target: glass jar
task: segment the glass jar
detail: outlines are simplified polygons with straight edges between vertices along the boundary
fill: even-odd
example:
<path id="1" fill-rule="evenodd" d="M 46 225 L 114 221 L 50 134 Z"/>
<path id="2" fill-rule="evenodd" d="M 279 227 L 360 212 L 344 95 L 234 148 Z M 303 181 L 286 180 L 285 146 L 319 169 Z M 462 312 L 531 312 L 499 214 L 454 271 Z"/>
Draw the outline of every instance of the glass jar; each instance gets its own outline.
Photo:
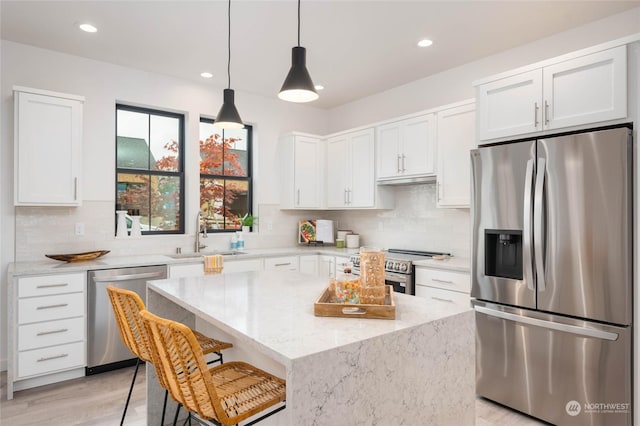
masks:
<path id="1" fill-rule="evenodd" d="M 336 302 L 341 303 L 360 304 L 360 281 L 358 276 L 352 274 L 351 265 L 350 263 L 344 266 L 343 273 L 338 275 L 333 282 L 333 284 Z"/>

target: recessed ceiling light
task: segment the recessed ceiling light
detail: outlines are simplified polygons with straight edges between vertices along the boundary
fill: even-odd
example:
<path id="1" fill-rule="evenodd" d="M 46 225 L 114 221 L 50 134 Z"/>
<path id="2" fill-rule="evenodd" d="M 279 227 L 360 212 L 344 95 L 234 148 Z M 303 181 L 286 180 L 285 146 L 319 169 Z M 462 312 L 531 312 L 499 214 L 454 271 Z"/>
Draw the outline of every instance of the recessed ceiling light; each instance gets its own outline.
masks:
<path id="1" fill-rule="evenodd" d="M 324 86 L 320 85 L 316 85 L 314 86 L 316 90 L 323 90 L 324 88 Z"/>
<path id="2" fill-rule="evenodd" d="M 80 24 L 79 27 L 82 30 L 86 32 L 93 33 L 97 32 L 98 31 L 96 27 L 90 24 L 84 23 L 86 24 Z"/>
<path id="3" fill-rule="evenodd" d="M 433 43 L 433 41 L 428 39 L 424 39 L 422 40 L 421 40 L 416 44 L 420 47 L 427 47 L 432 45 Z"/>
<path id="4" fill-rule="evenodd" d="M 201 77 L 206 78 L 212 78 L 213 76 L 213 74 L 208 72 L 203 72 L 199 75 L 201 75 Z"/>

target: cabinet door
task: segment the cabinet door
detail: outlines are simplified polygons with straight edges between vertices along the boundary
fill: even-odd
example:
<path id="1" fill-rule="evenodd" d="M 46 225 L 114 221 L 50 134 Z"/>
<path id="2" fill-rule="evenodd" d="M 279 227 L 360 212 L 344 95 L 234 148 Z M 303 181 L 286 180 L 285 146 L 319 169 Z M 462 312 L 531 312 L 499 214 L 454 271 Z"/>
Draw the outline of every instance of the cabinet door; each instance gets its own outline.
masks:
<path id="1" fill-rule="evenodd" d="M 401 134 L 402 148 L 400 155 L 401 175 L 433 175 L 436 171 L 436 161 L 435 157 L 436 149 L 436 139 L 435 114 L 428 114 L 426 115 L 403 121 Z"/>
<path id="2" fill-rule="evenodd" d="M 299 272 L 310 275 L 317 276 L 318 274 L 318 255 L 308 255 L 306 256 L 299 256 Z"/>
<path id="3" fill-rule="evenodd" d="M 373 207 L 375 202 L 375 149 L 374 130 L 370 129 L 362 132 L 355 133 L 350 136 L 350 164 L 348 168 L 350 175 L 350 184 L 347 195 L 348 207 L 357 208 Z"/>
<path id="4" fill-rule="evenodd" d="M 264 260 L 264 270 L 284 270 L 299 271 L 299 261 L 298 256 L 288 256 L 284 257 L 266 258 Z"/>
<path id="5" fill-rule="evenodd" d="M 437 113 L 437 140 L 438 162 L 437 185 L 437 207 L 469 207 L 470 201 L 470 150 L 475 148 L 475 104 L 469 104 L 439 112 Z"/>
<path id="6" fill-rule="evenodd" d="M 195 264 L 173 265 L 169 265 L 169 278 L 173 279 L 175 278 L 204 276 L 204 267 L 203 263 L 197 263 Z M 223 270 L 226 270 L 227 265 L 224 265 Z"/>
<path id="7" fill-rule="evenodd" d="M 349 169 L 349 159 L 348 140 L 346 136 L 339 136 L 327 140 L 327 206 L 330 208 L 342 208 L 347 206 L 349 185 L 348 176 L 351 172 Z"/>
<path id="8" fill-rule="evenodd" d="M 335 257 L 331 256 L 324 255 L 320 255 L 318 258 L 318 262 L 317 277 L 324 278 L 328 279 L 335 276 Z"/>
<path id="9" fill-rule="evenodd" d="M 322 178 L 322 170 L 320 158 L 320 140 L 313 138 L 300 136 L 296 136 L 294 146 L 294 178 L 295 186 L 294 203 L 297 208 L 319 208 L 321 203 L 320 199 L 321 195 L 320 181 Z"/>
<path id="10" fill-rule="evenodd" d="M 544 126 L 548 129 L 553 129 L 626 117 L 627 113 L 626 74 L 626 46 L 621 46 L 616 48 L 581 57 L 543 68 L 544 103 Z"/>
<path id="11" fill-rule="evenodd" d="M 76 206 L 81 204 L 80 187 L 82 120 L 82 101 L 15 91 L 15 194 L 14 205 Z"/>
<path id="12" fill-rule="evenodd" d="M 478 115 L 479 136 L 480 140 L 484 140 L 522 134 L 542 130 L 542 70 L 538 69 L 478 86 Z"/>
<path id="13" fill-rule="evenodd" d="M 263 269 L 263 258 L 256 258 L 258 259 L 237 260 L 225 262 L 224 268 L 222 273 L 244 272 L 253 271 L 258 271 Z"/>
<path id="14" fill-rule="evenodd" d="M 401 130 L 400 122 L 396 122 L 377 127 L 377 162 L 378 178 L 385 178 L 399 176 L 401 169 L 400 163 L 401 159 L 399 152 L 400 152 L 400 146 Z"/>
<path id="15" fill-rule="evenodd" d="M 455 305 L 468 307 L 470 303 L 470 298 L 468 294 L 454 291 L 451 291 L 419 285 L 416 285 L 416 297 L 421 297 L 432 300 L 449 303 Z"/>

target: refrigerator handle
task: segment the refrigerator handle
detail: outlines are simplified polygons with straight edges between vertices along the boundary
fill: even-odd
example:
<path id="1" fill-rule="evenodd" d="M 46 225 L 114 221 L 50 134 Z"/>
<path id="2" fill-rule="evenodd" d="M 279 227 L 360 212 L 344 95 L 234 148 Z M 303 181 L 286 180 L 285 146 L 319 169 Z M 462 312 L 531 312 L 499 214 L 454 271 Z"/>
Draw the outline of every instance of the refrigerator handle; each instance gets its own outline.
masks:
<path id="1" fill-rule="evenodd" d="M 533 268 L 532 247 L 531 243 L 532 237 L 532 186 L 534 160 L 531 159 L 527 161 L 525 175 L 524 202 L 524 224 L 523 237 L 523 256 L 524 276 L 527 286 L 530 290 L 535 291 L 533 275 Z"/>
<path id="2" fill-rule="evenodd" d="M 618 339 L 618 334 L 602 330 L 577 326 L 554 322 L 518 315 L 512 313 L 500 311 L 481 306 L 475 306 L 475 310 L 480 313 L 490 316 L 506 320 L 539 327 L 573 334 L 582 336 L 614 341 Z"/>
<path id="3" fill-rule="evenodd" d="M 538 165 L 535 182 L 533 217 L 534 243 L 534 258 L 535 262 L 538 291 L 544 291 L 546 288 L 544 269 L 543 242 L 543 219 L 544 203 L 543 205 L 545 169 L 546 161 L 544 158 L 538 158 Z"/>

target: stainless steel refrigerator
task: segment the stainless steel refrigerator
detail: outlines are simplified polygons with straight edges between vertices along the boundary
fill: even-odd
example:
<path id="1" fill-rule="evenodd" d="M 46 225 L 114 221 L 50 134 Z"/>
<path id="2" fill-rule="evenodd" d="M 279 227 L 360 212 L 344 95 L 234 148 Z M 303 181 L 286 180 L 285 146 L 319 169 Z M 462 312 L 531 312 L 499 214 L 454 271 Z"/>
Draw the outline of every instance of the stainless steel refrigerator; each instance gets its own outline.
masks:
<path id="1" fill-rule="evenodd" d="M 472 152 L 472 294 L 476 320 L 476 388 L 477 394 L 557 425 L 632 425 L 632 276 L 633 207 L 632 188 L 632 132 L 627 126 L 594 131 L 481 147 Z"/>

